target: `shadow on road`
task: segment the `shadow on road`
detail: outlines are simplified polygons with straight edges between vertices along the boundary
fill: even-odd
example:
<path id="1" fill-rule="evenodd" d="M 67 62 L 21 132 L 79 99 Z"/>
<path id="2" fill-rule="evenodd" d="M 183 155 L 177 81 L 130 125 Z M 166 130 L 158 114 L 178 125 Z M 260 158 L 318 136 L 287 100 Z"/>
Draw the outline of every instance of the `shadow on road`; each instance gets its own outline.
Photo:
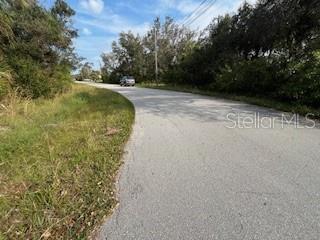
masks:
<path id="1" fill-rule="evenodd" d="M 220 121 L 221 122 L 230 122 L 231 119 L 235 120 L 239 116 L 242 118 L 250 118 L 256 121 L 263 121 L 266 123 L 273 120 L 275 124 L 292 125 L 299 123 L 302 126 L 310 126 L 313 124 L 303 116 L 294 117 L 293 113 L 287 113 L 281 112 L 267 108 L 261 107 L 240 102 L 193 94 L 170 91 L 166 91 L 154 89 L 132 88 L 124 88 L 113 86 L 112 88 L 129 98 L 135 105 L 138 111 L 141 111 L 146 114 L 153 114 L 162 118 L 166 118 L 172 115 L 178 116 L 186 119 L 204 122 Z M 316 127 L 320 128 L 318 123 Z"/>

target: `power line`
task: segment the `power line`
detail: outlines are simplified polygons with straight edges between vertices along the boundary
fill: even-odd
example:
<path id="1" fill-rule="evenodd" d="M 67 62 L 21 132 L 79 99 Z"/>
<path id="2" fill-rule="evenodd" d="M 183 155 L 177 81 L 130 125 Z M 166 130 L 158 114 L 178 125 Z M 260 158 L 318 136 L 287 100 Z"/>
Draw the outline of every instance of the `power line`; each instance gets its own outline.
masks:
<path id="1" fill-rule="evenodd" d="M 195 14 L 208 0 L 203 0 L 198 7 L 187 16 L 183 18 L 181 22 L 182 24 L 183 25 L 185 24 L 183 23 L 188 21 L 188 17 L 189 18 Z"/>
<path id="2" fill-rule="evenodd" d="M 189 26 L 202 16 L 218 1 L 216 0 L 211 0 L 207 5 L 198 15 L 193 17 L 193 18 L 188 20 L 185 24 L 185 25 L 189 25 Z"/>
<path id="3" fill-rule="evenodd" d="M 211 1 L 213 0 L 205 0 L 203 1 L 202 1 L 198 7 L 190 14 L 187 16 L 188 17 L 184 19 L 183 24 L 184 25 L 196 16 L 205 8 L 207 7 L 210 2 Z"/>
<path id="4" fill-rule="evenodd" d="M 183 25 L 189 25 L 189 26 L 193 23 L 200 17 L 208 11 L 217 1 L 218 0 L 210 0 L 207 5 L 200 4 L 200 5 L 191 15 L 188 19 L 184 21 Z M 205 1 L 201 3 L 204 3 L 208 1 Z M 195 15 L 194 15 L 197 11 L 198 13 Z"/>

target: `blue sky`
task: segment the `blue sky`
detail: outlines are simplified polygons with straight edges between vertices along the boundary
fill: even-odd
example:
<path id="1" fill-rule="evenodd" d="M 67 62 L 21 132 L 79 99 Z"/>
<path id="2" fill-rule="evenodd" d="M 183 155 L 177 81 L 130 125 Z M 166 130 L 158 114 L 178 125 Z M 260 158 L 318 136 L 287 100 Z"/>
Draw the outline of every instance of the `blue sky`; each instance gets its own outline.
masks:
<path id="1" fill-rule="evenodd" d="M 74 42 L 76 51 L 80 56 L 85 57 L 87 61 L 93 63 L 95 68 L 99 68 L 100 56 L 102 52 L 110 52 L 112 41 L 117 39 L 118 35 L 121 31 L 131 31 L 135 33 L 144 34 L 152 22 L 155 17 L 159 16 L 162 18 L 169 16 L 173 17 L 175 20 L 180 21 L 194 11 L 200 4 L 202 0 L 135 0 L 67 0 L 68 4 L 77 12 L 74 18 L 74 27 L 79 31 L 79 36 Z M 202 16 L 195 21 L 190 27 L 194 29 L 202 29 L 207 26 L 214 17 L 229 12 L 234 12 L 241 4 L 245 0 L 217 0 L 215 4 Z M 54 0 L 40 0 L 40 3 L 48 7 L 51 6 Z M 255 0 L 249 0 L 250 3 Z"/>

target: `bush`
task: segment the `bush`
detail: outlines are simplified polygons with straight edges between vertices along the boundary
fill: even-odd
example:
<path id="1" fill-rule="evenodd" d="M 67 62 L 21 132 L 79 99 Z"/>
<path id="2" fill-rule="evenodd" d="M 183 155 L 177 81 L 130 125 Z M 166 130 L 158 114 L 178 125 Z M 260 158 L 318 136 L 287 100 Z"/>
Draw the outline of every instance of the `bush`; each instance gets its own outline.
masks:
<path id="1" fill-rule="evenodd" d="M 71 71 L 69 67 L 65 65 L 58 65 L 54 70 L 52 75 L 50 79 L 50 83 L 51 87 L 50 95 L 53 96 L 57 94 L 63 93 L 67 91 L 71 88 L 72 78 L 71 74 L 70 73 Z"/>
<path id="2" fill-rule="evenodd" d="M 106 74 L 102 74 L 102 82 L 105 83 L 109 83 L 109 75 Z"/>
<path id="3" fill-rule="evenodd" d="M 320 53 L 315 53 L 312 59 L 304 62 L 300 60 L 296 62 L 291 62 L 288 64 L 282 64 L 275 61 L 269 62 L 264 58 L 252 60 L 239 61 L 231 66 L 225 66 L 217 76 L 216 82 L 211 85 L 216 90 L 231 93 L 240 93 L 246 95 L 271 97 L 288 102 L 315 107 L 320 107 Z"/>
<path id="4" fill-rule="evenodd" d="M 225 66 L 217 76 L 216 81 L 212 86 L 219 90 L 226 92 L 237 92 L 250 95 L 274 95 L 280 83 L 279 79 L 281 78 L 280 74 L 277 71 L 277 67 L 263 58 L 252 60 L 245 60 L 234 63 L 232 66 Z"/>
<path id="5" fill-rule="evenodd" d="M 102 81 L 103 83 L 118 84 L 120 79 L 120 74 L 119 74 L 115 72 L 114 72 L 110 74 L 103 73 L 102 76 Z"/>
<path id="6" fill-rule="evenodd" d="M 15 79 L 14 86 L 23 89 L 22 95 L 27 96 L 31 96 L 29 97 L 36 98 L 42 96 L 50 96 L 50 86 L 48 83 L 48 78 L 38 63 L 29 58 L 13 57 L 10 61 L 10 65 L 15 69 L 14 76 Z"/>
<path id="7" fill-rule="evenodd" d="M 308 105 L 315 107 L 320 107 L 320 52 L 316 52 L 311 60 L 306 62 L 300 62 L 292 63 L 289 67 L 287 71 L 288 76 L 288 80 L 281 88 L 279 92 L 279 96 L 283 99 L 301 104 Z"/>
<path id="8" fill-rule="evenodd" d="M 13 57 L 10 61 L 10 65 L 15 69 L 14 76 L 14 86 L 22 90 L 21 95 L 36 98 L 43 96 L 44 97 L 51 97 L 59 93 L 61 93 L 69 89 L 72 80 L 71 79 L 70 71 L 67 66 L 62 65 L 58 65 L 51 69 L 46 69 L 39 63 L 30 58 Z"/>
<path id="9" fill-rule="evenodd" d="M 165 83 L 176 85 L 177 84 L 182 84 L 183 82 L 183 77 L 184 73 L 181 67 L 171 67 L 170 69 L 163 74 L 162 78 Z"/>

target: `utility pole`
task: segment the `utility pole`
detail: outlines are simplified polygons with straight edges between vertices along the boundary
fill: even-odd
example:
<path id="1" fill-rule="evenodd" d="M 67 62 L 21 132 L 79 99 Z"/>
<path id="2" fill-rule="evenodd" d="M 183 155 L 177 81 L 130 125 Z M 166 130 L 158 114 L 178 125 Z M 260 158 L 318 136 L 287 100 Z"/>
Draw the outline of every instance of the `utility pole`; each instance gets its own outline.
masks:
<path id="1" fill-rule="evenodd" d="M 155 48 L 155 73 L 156 83 L 158 86 L 158 56 L 157 41 L 157 30 L 155 25 L 155 42 L 154 40 Z"/>

